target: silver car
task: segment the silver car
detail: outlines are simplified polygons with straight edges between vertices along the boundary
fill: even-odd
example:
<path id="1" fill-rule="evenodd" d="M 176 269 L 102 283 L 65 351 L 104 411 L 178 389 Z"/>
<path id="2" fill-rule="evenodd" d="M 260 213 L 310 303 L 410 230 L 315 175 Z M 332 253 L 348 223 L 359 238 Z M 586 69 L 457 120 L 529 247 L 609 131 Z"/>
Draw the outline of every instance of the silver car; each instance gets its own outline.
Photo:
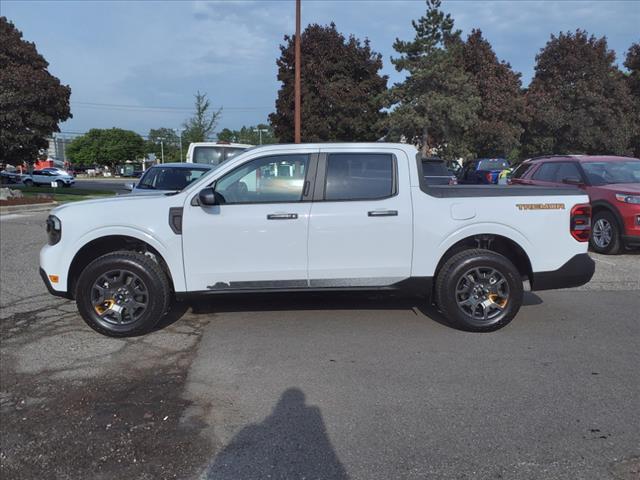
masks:
<path id="1" fill-rule="evenodd" d="M 146 170 L 137 183 L 127 185 L 133 195 L 144 195 L 173 192 L 180 191 L 216 166 L 212 165 L 186 163 L 167 163 L 154 166 Z"/>

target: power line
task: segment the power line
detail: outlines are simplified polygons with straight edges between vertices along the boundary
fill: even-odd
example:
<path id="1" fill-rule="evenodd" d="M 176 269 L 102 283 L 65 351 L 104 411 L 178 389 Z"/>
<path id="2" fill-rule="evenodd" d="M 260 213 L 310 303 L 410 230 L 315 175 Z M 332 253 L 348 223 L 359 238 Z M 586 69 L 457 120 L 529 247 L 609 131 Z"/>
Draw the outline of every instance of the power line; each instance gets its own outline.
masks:
<path id="1" fill-rule="evenodd" d="M 192 112 L 194 111 L 194 107 L 164 106 L 138 105 L 128 104 L 115 104 L 92 102 L 73 101 L 72 99 L 71 104 L 83 108 L 107 109 L 122 110 L 158 111 Z M 223 111 L 236 111 L 243 112 L 256 111 L 273 108 L 272 107 L 260 106 L 229 107 L 221 106 Z"/>

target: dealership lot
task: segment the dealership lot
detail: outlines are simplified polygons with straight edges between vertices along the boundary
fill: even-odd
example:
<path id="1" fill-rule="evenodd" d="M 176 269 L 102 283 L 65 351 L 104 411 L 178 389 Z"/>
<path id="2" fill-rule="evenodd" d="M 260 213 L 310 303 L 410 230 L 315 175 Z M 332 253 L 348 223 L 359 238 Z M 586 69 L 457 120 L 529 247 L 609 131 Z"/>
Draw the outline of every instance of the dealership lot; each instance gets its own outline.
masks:
<path id="1" fill-rule="evenodd" d="M 0 458 L 3 478 L 30 478 L 46 474 L 62 478 L 349 478 L 556 478 L 631 479 L 640 476 L 640 372 L 640 252 L 597 257 L 595 280 L 581 289 L 527 294 L 526 305 L 510 326 L 492 334 L 471 334 L 452 329 L 428 306 L 413 298 L 368 294 L 256 296 L 250 300 L 227 297 L 194 304 L 177 304 L 160 329 L 148 336 L 117 340 L 100 336 L 84 325 L 72 303 L 48 295 L 37 273 L 37 252 L 45 240 L 43 212 L 0 216 L 1 269 L 0 273 L 1 421 Z"/>

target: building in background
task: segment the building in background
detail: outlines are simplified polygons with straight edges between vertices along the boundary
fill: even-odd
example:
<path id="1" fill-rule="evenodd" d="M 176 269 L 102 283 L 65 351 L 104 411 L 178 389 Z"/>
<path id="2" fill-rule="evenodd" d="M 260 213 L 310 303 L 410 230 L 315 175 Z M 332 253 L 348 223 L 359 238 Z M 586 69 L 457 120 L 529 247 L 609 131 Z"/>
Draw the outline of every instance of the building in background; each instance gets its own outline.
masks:
<path id="1" fill-rule="evenodd" d="M 49 145 L 47 151 L 47 158 L 64 164 L 68 163 L 68 159 L 66 155 L 66 151 L 68 146 L 72 139 L 64 137 L 58 135 L 53 137 L 48 138 Z"/>

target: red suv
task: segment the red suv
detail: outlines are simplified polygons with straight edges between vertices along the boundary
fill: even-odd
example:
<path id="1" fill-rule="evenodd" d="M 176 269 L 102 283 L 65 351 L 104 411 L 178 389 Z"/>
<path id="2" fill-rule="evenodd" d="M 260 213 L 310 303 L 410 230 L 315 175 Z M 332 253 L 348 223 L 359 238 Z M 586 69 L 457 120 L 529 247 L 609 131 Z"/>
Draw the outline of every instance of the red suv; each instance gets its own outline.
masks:
<path id="1" fill-rule="evenodd" d="M 593 211 L 590 245 L 593 250 L 599 253 L 610 254 L 618 253 L 623 246 L 630 246 L 640 247 L 640 159 L 627 157 L 570 155 L 541 157 L 526 160 L 519 165 L 513 173 L 510 183 L 525 185 L 556 186 L 574 185 L 586 191 L 589 196 Z"/>

